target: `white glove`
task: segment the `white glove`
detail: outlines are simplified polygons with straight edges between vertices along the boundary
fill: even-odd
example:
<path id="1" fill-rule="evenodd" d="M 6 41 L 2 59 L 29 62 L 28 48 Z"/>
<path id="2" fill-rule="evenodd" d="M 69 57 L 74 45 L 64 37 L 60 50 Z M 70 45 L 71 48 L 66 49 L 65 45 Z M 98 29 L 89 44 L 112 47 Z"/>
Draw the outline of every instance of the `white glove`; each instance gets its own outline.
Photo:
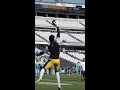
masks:
<path id="1" fill-rule="evenodd" d="M 53 25 L 56 25 L 54 26 L 58 27 L 58 22 L 55 20 L 52 21 Z"/>

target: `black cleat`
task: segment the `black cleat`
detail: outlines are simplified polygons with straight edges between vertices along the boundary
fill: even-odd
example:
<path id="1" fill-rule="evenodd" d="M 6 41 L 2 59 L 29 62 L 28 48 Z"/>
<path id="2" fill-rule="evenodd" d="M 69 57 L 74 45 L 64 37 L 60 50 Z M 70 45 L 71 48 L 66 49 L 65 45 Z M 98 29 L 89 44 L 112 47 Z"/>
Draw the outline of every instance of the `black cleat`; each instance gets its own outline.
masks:
<path id="1" fill-rule="evenodd" d="M 58 90 L 61 90 L 60 86 L 59 88 L 58 86 Z"/>

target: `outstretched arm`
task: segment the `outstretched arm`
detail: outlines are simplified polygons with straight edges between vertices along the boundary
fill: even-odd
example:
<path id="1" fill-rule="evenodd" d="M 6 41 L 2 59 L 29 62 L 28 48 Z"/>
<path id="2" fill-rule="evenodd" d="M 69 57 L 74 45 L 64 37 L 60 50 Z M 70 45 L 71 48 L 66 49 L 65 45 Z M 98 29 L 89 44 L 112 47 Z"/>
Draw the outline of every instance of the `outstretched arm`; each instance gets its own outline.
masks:
<path id="1" fill-rule="evenodd" d="M 58 25 L 58 22 L 56 20 L 55 23 L 54 23 L 56 27 L 57 31 L 57 33 L 55 41 L 60 45 L 60 29 Z"/>
<path id="2" fill-rule="evenodd" d="M 40 53 L 36 53 L 35 56 L 39 56 L 45 54 L 45 53 L 49 55 L 48 45 L 47 47 L 46 45 L 46 48 L 42 51 Z"/>
<path id="3" fill-rule="evenodd" d="M 58 25 L 58 22 L 55 20 L 52 21 L 52 22 L 55 27 L 56 27 L 57 31 L 57 37 L 61 38 L 60 37 L 60 29 Z"/>
<path id="4" fill-rule="evenodd" d="M 44 54 L 44 52 L 39 52 L 41 53 L 37 53 L 36 56 L 39 56 Z"/>
<path id="5" fill-rule="evenodd" d="M 60 37 L 60 27 L 59 29 L 58 22 L 55 20 L 53 20 L 52 23 L 47 20 L 46 19 L 47 22 L 57 28 L 57 37 L 61 38 Z"/>
<path id="6" fill-rule="evenodd" d="M 60 30 L 58 26 L 57 28 L 57 37 L 61 38 L 60 37 Z"/>

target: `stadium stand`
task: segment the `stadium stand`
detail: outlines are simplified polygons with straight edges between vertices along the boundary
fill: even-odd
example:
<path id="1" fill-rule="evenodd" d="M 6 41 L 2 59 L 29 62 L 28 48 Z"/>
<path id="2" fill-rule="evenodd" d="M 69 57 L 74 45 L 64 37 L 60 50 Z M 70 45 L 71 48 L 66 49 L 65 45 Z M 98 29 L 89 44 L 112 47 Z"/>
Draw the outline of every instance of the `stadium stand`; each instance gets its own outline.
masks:
<path id="1" fill-rule="evenodd" d="M 44 42 L 44 40 L 37 35 L 35 35 L 35 41 L 42 42 Z"/>
<path id="2" fill-rule="evenodd" d="M 79 61 L 80 63 L 80 60 L 78 60 L 72 57 L 66 53 L 65 52 L 61 52 L 60 55 L 60 57 L 66 60 L 75 64 Z"/>
<path id="3" fill-rule="evenodd" d="M 74 34 L 72 33 L 68 34 L 69 33 L 61 33 L 61 35 L 60 42 L 64 42 L 62 41 L 67 42 L 79 42 L 82 41 L 80 42 L 85 43 L 85 39 L 84 34 Z M 41 31 L 36 31 L 34 32 L 45 40 L 44 41 L 48 41 L 47 42 L 49 41 L 49 36 L 52 35 L 56 36 L 58 34 L 55 32 L 53 33 L 49 32 L 45 31 L 47 32 L 43 31 L 45 32 Z M 38 39 L 40 42 L 40 39 L 37 37 L 37 41 Z M 71 38 L 70 34 L 72 35 L 72 36 Z M 42 42 L 43 40 L 41 40 Z M 76 38 L 77 38 L 77 39 L 76 40 Z"/>
<path id="4" fill-rule="evenodd" d="M 75 34 L 71 33 L 71 35 L 75 37 L 85 43 L 85 34 Z"/>
<path id="5" fill-rule="evenodd" d="M 72 19 L 58 18 L 45 17 L 41 17 L 35 16 L 35 26 L 38 27 L 47 27 L 54 28 L 52 25 L 45 21 L 47 20 L 51 22 L 54 18 L 55 19 L 59 22 L 59 26 L 60 28 L 69 29 L 74 29 L 85 30 L 85 26 L 84 26 L 78 22 L 82 22 L 82 23 L 86 21 L 83 19 Z"/>
<path id="6" fill-rule="evenodd" d="M 67 52 L 72 55 L 73 55 L 73 56 L 78 58 L 82 60 L 83 60 L 84 57 L 85 59 L 85 55 L 83 54 L 81 54 L 77 52 Z"/>

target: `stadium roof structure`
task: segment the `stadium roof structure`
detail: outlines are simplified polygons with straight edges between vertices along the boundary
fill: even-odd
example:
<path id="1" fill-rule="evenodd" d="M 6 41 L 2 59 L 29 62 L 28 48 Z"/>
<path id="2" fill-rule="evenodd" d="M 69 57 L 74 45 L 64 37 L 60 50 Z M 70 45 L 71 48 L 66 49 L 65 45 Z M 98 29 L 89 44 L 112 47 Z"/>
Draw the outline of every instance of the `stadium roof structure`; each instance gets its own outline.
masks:
<path id="1" fill-rule="evenodd" d="M 85 19 L 73 19 L 61 18 L 47 17 L 43 17 L 35 16 L 35 28 L 45 28 L 43 27 L 48 28 L 54 28 L 54 26 L 53 26 L 46 21 L 47 20 L 51 22 L 52 22 L 53 19 L 57 20 L 59 23 L 59 27 L 62 29 L 72 29 L 81 30 L 85 30 Z"/>
<path id="2" fill-rule="evenodd" d="M 64 3 L 45 3 L 39 2 L 35 2 L 35 4 L 39 4 L 50 5 L 60 6 L 71 7 L 82 6 L 82 8 L 85 8 L 85 5 L 78 4 L 74 4 Z"/>
<path id="3" fill-rule="evenodd" d="M 85 0 L 35 0 L 35 2 L 44 3 L 63 3 L 72 4 L 76 4 L 85 5 Z"/>

